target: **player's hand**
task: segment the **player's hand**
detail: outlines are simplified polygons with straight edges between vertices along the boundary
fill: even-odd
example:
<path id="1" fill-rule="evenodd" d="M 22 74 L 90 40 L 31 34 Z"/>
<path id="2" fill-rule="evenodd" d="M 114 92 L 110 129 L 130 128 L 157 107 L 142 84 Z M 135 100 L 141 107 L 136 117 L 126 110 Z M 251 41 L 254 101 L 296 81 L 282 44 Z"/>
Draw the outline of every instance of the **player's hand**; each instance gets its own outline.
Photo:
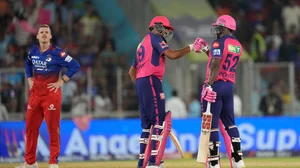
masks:
<path id="1" fill-rule="evenodd" d="M 195 42 L 194 43 L 194 48 L 195 52 L 207 52 L 209 49 L 208 44 L 204 39 L 200 38 L 196 38 Z"/>
<path id="2" fill-rule="evenodd" d="M 60 87 L 61 89 L 61 87 L 64 83 L 65 82 L 61 79 L 60 78 L 57 82 L 53 83 L 46 84 L 49 86 L 47 88 L 51 90 L 49 91 L 53 91 L 54 89 L 55 94 Z"/>
<path id="3" fill-rule="evenodd" d="M 29 88 L 31 90 L 33 86 L 34 82 L 33 78 L 28 78 Z"/>
<path id="4" fill-rule="evenodd" d="M 216 98 L 217 98 L 217 94 L 216 92 L 212 90 L 210 85 L 205 85 L 207 86 L 203 87 L 202 94 L 201 93 L 201 98 L 207 101 L 212 103 L 215 102 Z"/>

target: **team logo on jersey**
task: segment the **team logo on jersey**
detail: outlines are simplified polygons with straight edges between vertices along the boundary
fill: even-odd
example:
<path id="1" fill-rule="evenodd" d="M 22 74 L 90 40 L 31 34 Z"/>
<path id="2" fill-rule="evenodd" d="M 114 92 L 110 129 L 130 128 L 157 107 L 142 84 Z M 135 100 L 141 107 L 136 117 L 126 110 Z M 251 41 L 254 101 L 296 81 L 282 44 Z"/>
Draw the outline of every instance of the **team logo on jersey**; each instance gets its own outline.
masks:
<path id="1" fill-rule="evenodd" d="M 50 62 L 52 59 L 52 55 L 48 54 L 46 60 L 46 62 Z"/>
<path id="2" fill-rule="evenodd" d="M 159 43 L 162 49 L 166 48 L 164 47 L 168 47 L 168 46 L 163 40 L 161 43 Z"/>
<path id="3" fill-rule="evenodd" d="M 56 109 L 53 104 L 50 104 L 48 110 L 56 110 Z"/>
<path id="4" fill-rule="evenodd" d="M 60 51 L 60 55 L 62 58 L 66 57 L 67 54 L 66 53 L 62 51 L 61 53 Z"/>
<path id="5" fill-rule="evenodd" d="M 231 44 L 229 44 L 228 47 L 228 51 L 231 52 L 239 54 L 240 52 L 240 46 L 235 46 Z"/>
<path id="6" fill-rule="evenodd" d="M 218 42 L 214 42 L 213 44 L 213 48 L 218 48 L 219 47 L 219 43 Z"/>

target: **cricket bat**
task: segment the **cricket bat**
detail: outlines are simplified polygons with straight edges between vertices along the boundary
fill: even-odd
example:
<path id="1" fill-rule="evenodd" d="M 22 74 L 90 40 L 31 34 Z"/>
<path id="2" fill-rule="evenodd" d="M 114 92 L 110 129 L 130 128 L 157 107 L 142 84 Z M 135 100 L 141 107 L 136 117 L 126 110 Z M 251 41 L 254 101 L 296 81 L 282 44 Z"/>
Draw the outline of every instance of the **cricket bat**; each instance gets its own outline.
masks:
<path id="1" fill-rule="evenodd" d="M 177 138 L 172 131 L 171 133 L 170 131 L 169 137 L 170 135 L 170 137 L 177 149 L 182 159 L 184 157 L 182 149 L 180 144 Z"/>
<path id="2" fill-rule="evenodd" d="M 212 119 L 212 113 L 210 112 L 211 104 L 209 101 L 207 104 L 207 108 L 205 113 L 203 113 L 201 129 L 200 137 L 199 141 L 197 158 L 197 162 L 206 164 L 208 153 L 209 148 L 210 134 Z"/>

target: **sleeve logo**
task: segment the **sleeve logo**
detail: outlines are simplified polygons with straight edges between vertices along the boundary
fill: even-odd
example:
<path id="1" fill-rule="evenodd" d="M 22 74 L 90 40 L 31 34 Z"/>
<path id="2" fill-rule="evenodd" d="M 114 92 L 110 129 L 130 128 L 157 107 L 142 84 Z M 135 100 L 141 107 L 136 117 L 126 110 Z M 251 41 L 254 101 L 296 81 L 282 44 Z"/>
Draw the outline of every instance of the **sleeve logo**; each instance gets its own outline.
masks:
<path id="1" fill-rule="evenodd" d="M 66 55 L 66 53 L 62 51 L 61 53 L 60 51 L 60 57 L 64 58 Z"/>
<path id="2" fill-rule="evenodd" d="M 162 49 L 163 49 L 167 47 L 169 46 L 163 41 L 159 43 Z"/>
<path id="3" fill-rule="evenodd" d="M 213 51 L 213 55 L 221 55 L 221 53 L 220 49 L 214 49 Z"/>
<path id="4" fill-rule="evenodd" d="M 68 55 L 65 59 L 66 62 L 71 62 L 73 58 L 72 57 Z"/>
<path id="5" fill-rule="evenodd" d="M 214 42 L 213 44 L 213 48 L 218 48 L 220 46 L 218 42 Z"/>

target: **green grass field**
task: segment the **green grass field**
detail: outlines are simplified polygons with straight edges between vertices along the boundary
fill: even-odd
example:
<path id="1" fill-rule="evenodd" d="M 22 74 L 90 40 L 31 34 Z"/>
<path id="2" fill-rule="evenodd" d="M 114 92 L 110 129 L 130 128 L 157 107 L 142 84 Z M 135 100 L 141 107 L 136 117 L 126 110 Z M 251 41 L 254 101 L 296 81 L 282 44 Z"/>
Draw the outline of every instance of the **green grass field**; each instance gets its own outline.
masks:
<path id="1" fill-rule="evenodd" d="M 247 168 L 261 168 L 259 167 L 268 168 L 276 167 L 287 168 L 300 168 L 300 157 L 294 157 L 292 158 L 245 158 L 245 163 Z M 105 161 L 101 162 L 69 162 L 61 163 L 59 164 L 60 168 L 135 168 L 136 166 L 136 161 Z M 197 164 L 195 159 L 183 159 L 179 160 L 165 160 L 165 161 L 164 165 L 168 168 L 204 168 L 205 166 L 198 163 Z M 13 168 L 19 164 L 0 164 L 0 168 Z M 222 159 L 222 168 L 229 168 L 229 163 L 227 159 Z M 46 163 L 39 163 L 40 168 L 48 168 L 48 164 Z"/>

